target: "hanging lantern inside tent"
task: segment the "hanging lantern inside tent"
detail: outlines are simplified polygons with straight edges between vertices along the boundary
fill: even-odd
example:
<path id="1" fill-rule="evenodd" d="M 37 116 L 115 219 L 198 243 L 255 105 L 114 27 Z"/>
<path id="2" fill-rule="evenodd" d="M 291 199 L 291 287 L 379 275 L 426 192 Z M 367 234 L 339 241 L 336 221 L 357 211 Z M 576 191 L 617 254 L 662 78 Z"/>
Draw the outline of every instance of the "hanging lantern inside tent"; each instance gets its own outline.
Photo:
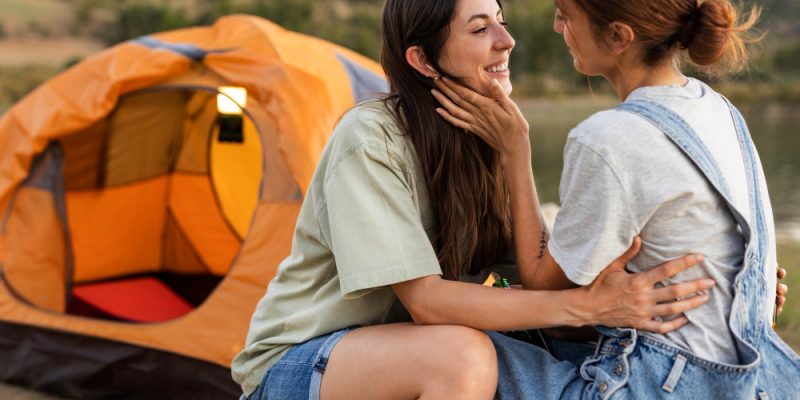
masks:
<path id="1" fill-rule="evenodd" d="M 243 143 L 244 139 L 243 127 L 243 110 L 246 106 L 247 92 L 245 88 L 237 87 L 220 87 L 217 97 L 218 119 L 219 134 L 218 137 L 219 142 L 238 143 Z"/>

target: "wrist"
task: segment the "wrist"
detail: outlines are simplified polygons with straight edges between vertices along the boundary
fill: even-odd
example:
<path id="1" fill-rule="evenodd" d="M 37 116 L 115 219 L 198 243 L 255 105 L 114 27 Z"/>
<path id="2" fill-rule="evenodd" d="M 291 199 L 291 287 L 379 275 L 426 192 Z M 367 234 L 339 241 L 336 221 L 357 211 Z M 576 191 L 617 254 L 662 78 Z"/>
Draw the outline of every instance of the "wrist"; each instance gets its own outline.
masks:
<path id="1" fill-rule="evenodd" d="M 563 304 L 565 304 L 564 311 L 565 325 L 573 327 L 579 327 L 596 325 L 596 321 L 592 319 L 591 303 L 589 296 L 589 291 L 587 287 L 581 287 L 562 291 L 565 297 Z"/>
<path id="2" fill-rule="evenodd" d="M 527 171 L 531 170 L 532 161 L 531 158 L 531 153 L 529 149 L 527 151 L 523 148 L 521 149 L 517 148 L 514 152 L 507 152 L 501 153 L 500 162 L 503 169 L 507 174 L 520 171 Z"/>

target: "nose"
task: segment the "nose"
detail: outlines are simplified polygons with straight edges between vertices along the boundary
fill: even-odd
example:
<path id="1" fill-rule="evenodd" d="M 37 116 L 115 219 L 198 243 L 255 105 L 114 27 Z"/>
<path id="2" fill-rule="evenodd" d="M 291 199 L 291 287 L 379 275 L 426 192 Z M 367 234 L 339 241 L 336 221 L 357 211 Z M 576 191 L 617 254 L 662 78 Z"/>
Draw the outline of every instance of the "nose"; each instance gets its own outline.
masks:
<path id="1" fill-rule="evenodd" d="M 495 39 L 495 48 L 499 50 L 507 50 L 509 51 L 514 48 L 516 43 L 515 41 L 509 32 L 505 27 L 501 27 L 503 28 L 498 30 L 498 34 Z"/>
<path id="2" fill-rule="evenodd" d="M 564 21 L 560 14 L 560 10 L 557 9 L 554 16 L 554 21 L 553 28 L 556 33 L 563 34 L 564 30 L 564 25 L 565 27 Z"/>

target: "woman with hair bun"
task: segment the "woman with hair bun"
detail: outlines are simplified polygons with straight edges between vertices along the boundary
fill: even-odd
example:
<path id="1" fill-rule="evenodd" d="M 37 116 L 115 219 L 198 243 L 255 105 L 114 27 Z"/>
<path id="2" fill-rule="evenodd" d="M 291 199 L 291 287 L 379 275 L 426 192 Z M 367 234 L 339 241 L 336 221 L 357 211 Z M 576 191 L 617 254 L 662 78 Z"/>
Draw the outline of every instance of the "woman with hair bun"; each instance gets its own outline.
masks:
<path id="1" fill-rule="evenodd" d="M 679 257 L 643 273 L 628 274 L 622 266 L 637 252 L 637 239 L 629 252 L 627 245 L 591 285 L 564 291 L 504 290 L 481 285 L 513 246 L 508 188 L 498 153 L 481 140 L 453 127 L 435 113 L 436 100 L 429 93 L 437 76 L 454 76 L 487 95 L 495 78 L 508 91 L 512 90 L 506 63 L 515 43 L 507 31 L 501 0 L 387 0 L 384 10 L 382 64 L 392 88 L 388 98 L 356 105 L 341 118 L 319 162 L 298 217 L 290 256 L 283 261 L 253 315 L 245 347 L 232 362 L 232 374 L 248 400 L 325 399 L 493 399 L 498 380 L 497 353 L 486 331 L 588 325 L 633 326 L 665 333 L 686 324 L 685 317 L 663 322 L 654 319 L 701 306 L 709 297 L 693 295 L 714 285 L 707 277 L 667 287 L 655 284 L 698 263 L 700 256 Z"/>
<path id="2" fill-rule="evenodd" d="M 683 313 L 690 323 L 680 329 L 666 333 L 598 327 L 601 335 L 595 349 L 575 364 L 555 361 L 540 349 L 491 334 L 497 350 L 501 380 L 498 389 L 499 398 L 671 398 L 782 399 L 795 398 L 800 374 L 800 359 L 775 333 L 770 323 L 775 308 L 777 267 L 773 218 L 762 167 L 742 116 L 726 99 L 704 83 L 681 73 L 678 60 L 684 51 L 693 63 L 712 72 L 736 71 L 746 66 L 748 34 L 760 15 L 757 7 L 740 19 L 740 11 L 727 0 L 556 0 L 555 31 L 562 35 L 578 71 L 588 75 L 606 77 L 623 103 L 619 107 L 595 114 L 572 130 L 567 143 L 560 192 L 562 206 L 551 234 L 543 224 L 530 165 L 530 148 L 527 123 L 499 85 L 486 97 L 448 79 L 439 80 L 433 93 L 444 108 L 436 109 L 445 120 L 482 138 L 499 152 L 504 166 L 517 166 L 509 181 L 516 249 L 523 284 L 530 289 L 566 289 L 590 284 L 608 263 L 638 234 L 642 239 L 642 250 L 626 267 L 638 273 L 662 261 L 691 251 L 705 255 L 700 269 L 687 270 L 665 281 L 668 285 L 707 275 L 717 282 L 706 305 Z M 544 252 L 530 243 L 548 242 Z M 562 348 L 554 340 L 556 356 Z"/>

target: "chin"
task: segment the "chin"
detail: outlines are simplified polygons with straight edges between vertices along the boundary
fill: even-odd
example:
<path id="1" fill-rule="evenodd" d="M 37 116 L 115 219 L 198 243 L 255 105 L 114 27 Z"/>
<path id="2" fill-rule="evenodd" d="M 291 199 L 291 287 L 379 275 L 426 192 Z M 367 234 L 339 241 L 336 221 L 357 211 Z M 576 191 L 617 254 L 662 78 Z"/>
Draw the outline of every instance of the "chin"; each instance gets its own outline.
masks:
<path id="1" fill-rule="evenodd" d="M 510 81 L 511 80 L 507 80 L 501 84 L 502 87 L 506 93 L 506 94 L 510 95 L 512 93 L 513 89 L 513 87 Z"/>

